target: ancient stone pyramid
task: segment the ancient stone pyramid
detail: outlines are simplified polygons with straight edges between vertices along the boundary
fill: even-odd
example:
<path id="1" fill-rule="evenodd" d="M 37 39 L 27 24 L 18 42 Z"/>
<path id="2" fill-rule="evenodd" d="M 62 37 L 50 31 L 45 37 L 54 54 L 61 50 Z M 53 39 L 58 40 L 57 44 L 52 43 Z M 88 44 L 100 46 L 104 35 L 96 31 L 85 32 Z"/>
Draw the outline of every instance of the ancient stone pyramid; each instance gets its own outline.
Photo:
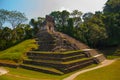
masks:
<path id="1" fill-rule="evenodd" d="M 21 66 L 21 67 L 32 70 L 43 72 L 49 73 L 62 75 L 63 74 L 67 73 L 83 68 L 92 64 L 99 63 L 105 60 L 105 58 L 103 54 L 99 54 L 96 50 L 92 49 L 91 49 L 86 45 L 82 43 L 67 35 L 60 32 L 54 31 L 54 26 L 55 26 L 53 17 L 47 16 L 46 15 L 46 19 L 43 24 L 40 28 L 40 30 L 36 36 L 36 40 L 39 47 L 37 50 L 31 51 L 26 54 L 28 57 L 28 59 L 24 60 L 22 65 Z"/>

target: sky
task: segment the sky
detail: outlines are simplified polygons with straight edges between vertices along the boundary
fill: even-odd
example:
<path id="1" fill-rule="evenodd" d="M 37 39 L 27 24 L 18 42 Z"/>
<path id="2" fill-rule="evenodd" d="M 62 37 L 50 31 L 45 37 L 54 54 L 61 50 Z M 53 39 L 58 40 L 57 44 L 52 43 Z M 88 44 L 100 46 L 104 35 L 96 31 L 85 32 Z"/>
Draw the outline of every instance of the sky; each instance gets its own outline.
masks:
<path id="1" fill-rule="evenodd" d="M 29 19 L 38 17 L 41 16 L 39 17 L 43 17 L 48 14 L 49 14 L 53 11 L 56 11 L 61 10 L 59 11 L 65 10 L 72 11 L 76 9 L 83 12 L 84 13 L 88 12 L 92 12 L 94 13 L 96 11 L 102 11 L 105 3 L 106 3 L 107 0 L 0 0 L 0 9 L 12 10 L 16 10 L 26 14 L 26 15 Z"/>

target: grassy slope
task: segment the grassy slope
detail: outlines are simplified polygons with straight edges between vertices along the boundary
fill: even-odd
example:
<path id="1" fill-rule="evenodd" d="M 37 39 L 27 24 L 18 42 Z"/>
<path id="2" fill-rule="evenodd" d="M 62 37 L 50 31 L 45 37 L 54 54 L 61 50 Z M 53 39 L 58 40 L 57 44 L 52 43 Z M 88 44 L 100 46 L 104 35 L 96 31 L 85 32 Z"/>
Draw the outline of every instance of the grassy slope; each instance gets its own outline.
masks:
<path id="1" fill-rule="evenodd" d="M 88 72 L 81 74 L 74 79 L 75 80 L 120 80 L 120 60 L 117 61 L 110 65 L 99 69 Z"/>
<path id="2" fill-rule="evenodd" d="M 22 42 L 21 43 L 14 46 L 5 50 L 0 52 L 0 59 L 3 60 L 21 60 L 19 59 L 23 58 L 23 54 L 29 51 L 33 48 L 37 48 L 37 44 L 36 46 L 35 41 L 34 39 L 28 39 L 30 40 L 26 40 Z"/>

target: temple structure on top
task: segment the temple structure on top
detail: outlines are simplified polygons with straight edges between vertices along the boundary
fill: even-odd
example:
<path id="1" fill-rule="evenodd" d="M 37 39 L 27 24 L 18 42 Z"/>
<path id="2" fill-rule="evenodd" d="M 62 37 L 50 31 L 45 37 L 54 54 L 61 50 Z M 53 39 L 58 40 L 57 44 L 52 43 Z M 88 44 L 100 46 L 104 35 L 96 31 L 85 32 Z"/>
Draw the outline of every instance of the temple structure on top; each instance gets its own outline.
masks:
<path id="1" fill-rule="evenodd" d="M 46 15 L 45 21 L 43 22 L 41 27 L 40 28 L 41 31 L 46 31 L 50 33 L 53 33 L 54 31 L 55 23 L 53 18 L 51 17 L 53 16 Z"/>

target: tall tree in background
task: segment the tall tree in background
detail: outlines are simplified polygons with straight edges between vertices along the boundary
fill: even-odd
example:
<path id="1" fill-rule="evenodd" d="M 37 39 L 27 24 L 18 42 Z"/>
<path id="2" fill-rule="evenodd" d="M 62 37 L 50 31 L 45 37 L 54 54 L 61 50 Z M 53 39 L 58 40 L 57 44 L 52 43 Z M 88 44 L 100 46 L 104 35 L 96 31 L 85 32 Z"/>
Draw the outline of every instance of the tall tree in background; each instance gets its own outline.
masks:
<path id="1" fill-rule="evenodd" d="M 70 13 L 66 10 L 61 11 L 63 12 L 58 11 L 54 11 L 49 14 L 55 19 L 55 21 L 56 27 L 58 31 L 66 32 L 66 28 L 68 24 L 68 21 Z"/>
<path id="2" fill-rule="evenodd" d="M 12 38 L 12 30 L 10 28 L 6 27 L 5 27 L 1 30 L 0 35 L 0 50 L 3 49 L 7 48 L 7 47 L 11 46 L 12 42 L 11 44 Z M 9 44 L 8 45 L 8 43 L 9 43 Z"/>
<path id="3" fill-rule="evenodd" d="M 15 28 L 15 27 L 23 22 L 24 22 L 28 19 L 25 17 L 25 14 L 17 11 L 9 11 L 9 13 L 7 19 L 10 24 L 11 22 L 12 27 Z"/>
<path id="4" fill-rule="evenodd" d="M 67 21 L 69 18 L 70 13 L 68 11 L 64 10 L 61 12 L 61 18 L 62 26 L 66 26 L 67 25 Z"/>
<path id="5" fill-rule="evenodd" d="M 71 15 L 74 21 L 74 25 L 76 28 L 79 27 L 79 26 L 82 22 L 81 15 L 82 17 L 82 12 L 77 10 L 73 10 L 73 13 L 72 11 Z"/>
<path id="6" fill-rule="evenodd" d="M 33 32 L 33 35 L 36 35 L 38 33 L 39 29 L 41 26 L 45 18 L 39 17 L 38 16 L 37 20 L 33 19 L 30 20 L 29 24 L 32 25 L 33 29 L 32 27 L 33 31 L 32 29 Z"/>
<path id="7" fill-rule="evenodd" d="M 8 11 L 3 9 L 0 9 L 0 30 L 3 26 L 3 25 L 7 19 L 8 13 Z"/>
<path id="8" fill-rule="evenodd" d="M 7 18 L 8 21 L 12 26 L 14 30 L 13 31 L 15 31 L 13 32 L 14 33 L 14 39 L 15 39 L 15 42 L 20 39 L 18 37 L 19 34 L 17 33 L 17 28 L 16 28 L 17 27 L 17 25 L 20 25 L 22 22 L 25 22 L 27 19 L 25 16 L 24 13 L 18 12 L 18 11 L 9 11 L 9 13 Z M 15 29 L 16 28 L 16 29 Z"/>
<path id="9" fill-rule="evenodd" d="M 105 27 L 103 20 L 103 17 L 101 12 L 97 12 L 93 15 L 92 13 L 92 16 L 88 18 L 87 16 L 87 20 L 84 20 L 83 27 L 82 25 L 79 29 L 79 31 L 81 31 L 80 35 L 81 34 L 80 40 L 81 40 L 87 44 L 92 47 L 96 47 L 96 46 L 101 44 L 99 43 L 107 38 L 107 35 Z M 83 16 L 85 17 L 84 14 Z"/>
<path id="10" fill-rule="evenodd" d="M 38 24 L 36 20 L 35 19 L 31 19 L 29 23 L 29 24 L 33 26 L 33 34 L 35 35 L 38 31 Z"/>
<path id="11" fill-rule="evenodd" d="M 34 35 L 33 34 L 32 27 L 31 29 L 30 25 L 26 24 L 24 26 L 25 38 L 25 39 L 29 39 L 33 37 Z"/>
<path id="12" fill-rule="evenodd" d="M 86 13 L 82 16 L 82 17 L 84 21 L 86 21 L 93 17 L 94 14 L 90 12 Z"/>
<path id="13" fill-rule="evenodd" d="M 59 11 L 54 11 L 49 14 L 54 18 L 55 21 L 56 27 L 58 29 L 59 26 L 60 28 L 62 24 L 61 21 L 61 12 Z"/>
<path id="14" fill-rule="evenodd" d="M 114 13 L 118 13 L 120 10 L 120 0 L 108 0 L 106 3 L 103 11 L 105 12 L 103 13 L 112 13 L 110 12 Z"/>
<path id="15" fill-rule="evenodd" d="M 20 42 L 25 39 L 26 35 L 27 34 L 25 34 L 27 30 L 25 30 L 25 28 L 20 24 L 23 22 L 27 20 L 27 19 L 23 13 L 16 11 L 10 11 L 2 9 L 0 9 L 0 50 L 3 50 L 11 46 L 12 46 L 17 43 Z M 8 27 L 3 27 L 4 22 L 5 23 L 10 23 L 11 24 L 13 28 L 12 29 Z"/>
<path id="16" fill-rule="evenodd" d="M 107 43 L 113 45 L 120 44 L 120 36 L 119 38 L 120 34 L 120 0 L 108 0 L 106 3 L 103 11 L 105 16 L 106 16 L 105 22 L 106 26 L 107 32 L 109 35 L 108 42 L 110 43 Z"/>
<path id="17" fill-rule="evenodd" d="M 74 29 L 73 18 L 69 18 L 68 21 L 67 29 L 66 30 L 66 34 L 70 35 L 71 36 L 75 35 L 74 34 Z"/>

